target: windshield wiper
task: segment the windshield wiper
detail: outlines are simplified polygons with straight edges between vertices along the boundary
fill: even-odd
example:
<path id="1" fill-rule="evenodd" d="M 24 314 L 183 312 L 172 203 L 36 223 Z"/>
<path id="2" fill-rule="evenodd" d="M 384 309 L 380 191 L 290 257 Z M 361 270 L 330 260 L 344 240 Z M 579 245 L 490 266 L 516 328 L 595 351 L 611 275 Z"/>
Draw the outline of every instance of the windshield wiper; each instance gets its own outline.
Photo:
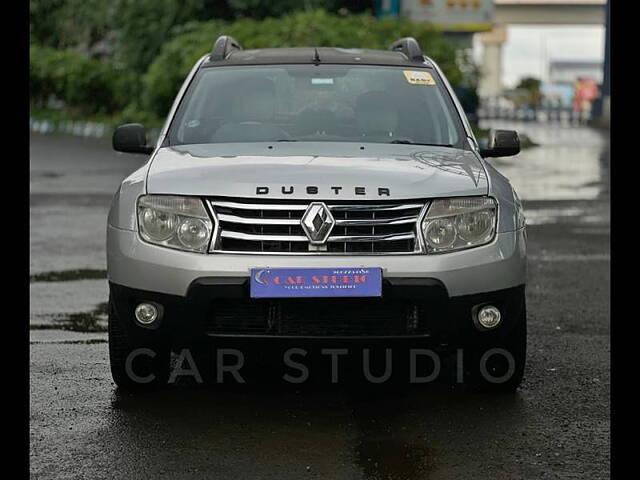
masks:
<path id="1" fill-rule="evenodd" d="M 453 145 L 447 144 L 424 143 L 419 143 L 404 139 L 397 139 L 387 143 L 396 144 L 421 145 L 424 146 L 433 146 L 444 147 L 453 148 Z"/>
<path id="2" fill-rule="evenodd" d="M 276 140 L 276 142 L 296 142 L 299 140 L 293 139 L 278 139 L 280 140 Z"/>

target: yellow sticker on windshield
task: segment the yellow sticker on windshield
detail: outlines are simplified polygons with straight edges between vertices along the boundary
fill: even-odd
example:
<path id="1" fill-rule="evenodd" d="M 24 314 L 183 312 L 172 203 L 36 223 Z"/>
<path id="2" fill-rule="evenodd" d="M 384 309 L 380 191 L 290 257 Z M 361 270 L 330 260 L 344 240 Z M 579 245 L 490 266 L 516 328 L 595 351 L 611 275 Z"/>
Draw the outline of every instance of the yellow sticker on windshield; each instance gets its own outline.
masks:
<path id="1" fill-rule="evenodd" d="M 405 77 L 408 83 L 415 85 L 436 85 L 436 83 L 432 76 L 429 72 L 419 71 L 403 71 Z"/>

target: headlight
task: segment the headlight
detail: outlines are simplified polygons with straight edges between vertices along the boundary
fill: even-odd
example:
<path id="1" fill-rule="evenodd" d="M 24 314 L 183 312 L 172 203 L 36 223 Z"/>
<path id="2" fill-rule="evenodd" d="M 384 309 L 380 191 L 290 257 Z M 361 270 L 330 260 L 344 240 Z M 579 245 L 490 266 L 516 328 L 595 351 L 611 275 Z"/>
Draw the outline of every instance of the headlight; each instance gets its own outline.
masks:
<path id="1" fill-rule="evenodd" d="M 497 213 L 497 206 L 495 200 L 489 197 L 459 197 L 461 198 L 439 199 L 432 202 L 422 223 L 423 236 L 429 253 L 438 253 L 468 248 L 485 244 L 491 242 L 495 236 Z"/>
<path id="2" fill-rule="evenodd" d="M 138 198 L 138 221 L 140 234 L 145 241 L 155 244 L 178 249 L 206 253 L 213 229 L 213 224 L 201 200 L 197 198 L 159 195 L 149 195 Z"/>

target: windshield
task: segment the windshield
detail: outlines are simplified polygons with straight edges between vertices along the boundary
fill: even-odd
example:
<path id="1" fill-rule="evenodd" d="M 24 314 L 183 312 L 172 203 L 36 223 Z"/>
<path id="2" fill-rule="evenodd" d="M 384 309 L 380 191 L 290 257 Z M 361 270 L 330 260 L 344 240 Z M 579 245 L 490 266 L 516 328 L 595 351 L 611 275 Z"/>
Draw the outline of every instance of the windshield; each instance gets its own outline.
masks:
<path id="1" fill-rule="evenodd" d="M 462 144 L 462 125 L 450 98 L 435 71 L 425 68 L 337 65 L 306 65 L 281 65 L 203 68 L 196 76 L 180 106 L 169 130 L 169 143 L 173 145 L 208 143 L 307 141 L 398 143 L 455 146 Z"/>

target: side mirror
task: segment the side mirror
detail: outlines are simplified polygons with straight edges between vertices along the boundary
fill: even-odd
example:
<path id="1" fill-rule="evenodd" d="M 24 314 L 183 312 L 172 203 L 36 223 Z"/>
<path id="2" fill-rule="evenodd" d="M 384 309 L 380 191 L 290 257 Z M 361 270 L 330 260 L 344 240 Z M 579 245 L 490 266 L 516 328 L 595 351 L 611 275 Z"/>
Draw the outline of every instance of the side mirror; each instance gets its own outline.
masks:
<path id="1" fill-rule="evenodd" d="M 498 130 L 490 129 L 489 136 L 486 148 L 480 148 L 480 154 L 483 158 L 492 157 L 504 157 L 517 155 L 520 151 L 520 142 L 518 134 L 516 131 L 508 130 Z"/>
<path id="2" fill-rule="evenodd" d="M 118 127 L 115 129 L 112 139 L 112 145 L 115 151 L 130 153 L 138 153 L 151 154 L 155 147 L 146 145 L 146 131 L 142 124 L 132 123 L 134 124 L 125 124 Z"/>

